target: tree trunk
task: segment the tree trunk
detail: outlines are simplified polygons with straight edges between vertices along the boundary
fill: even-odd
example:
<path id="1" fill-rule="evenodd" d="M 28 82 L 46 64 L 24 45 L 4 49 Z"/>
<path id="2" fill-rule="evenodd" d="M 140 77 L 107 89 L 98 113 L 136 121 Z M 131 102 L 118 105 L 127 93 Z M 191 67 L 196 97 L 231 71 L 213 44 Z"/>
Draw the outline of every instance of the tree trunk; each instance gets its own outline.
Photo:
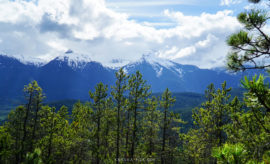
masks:
<path id="1" fill-rule="evenodd" d="M 23 137 L 21 141 L 21 148 L 20 153 L 19 164 L 23 159 L 23 155 L 25 151 L 24 148 L 24 143 L 26 139 L 27 132 L 26 127 L 29 114 L 32 100 L 32 93 L 30 93 L 30 95 L 26 110 L 26 113 L 23 125 Z"/>
<path id="2" fill-rule="evenodd" d="M 30 148 L 30 152 L 34 151 L 33 150 L 33 143 L 35 140 L 36 127 L 38 115 L 39 107 L 40 103 L 38 99 L 37 104 L 36 111 L 35 112 L 34 123 L 33 127 L 32 136 Z"/>
<path id="3" fill-rule="evenodd" d="M 131 158 L 135 157 L 134 156 L 135 147 L 136 141 L 136 137 L 137 125 L 136 121 L 137 123 L 137 108 L 135 108 L 134 111 L 134 124 L 133 129 L 134 127 L 133 132 L 132 139 L 131 154 Z"/>
<path id="4" fill-rule="evenodd" d="M 164 119 L 163 132 L 162 147 L 161 162 L 163 164 L 165 163 L 164 154 L 165 156 L 164 152 L 165 153 L 166 136 L 167 124 L 167 109 L 165 109 L 164 114 Z"/>

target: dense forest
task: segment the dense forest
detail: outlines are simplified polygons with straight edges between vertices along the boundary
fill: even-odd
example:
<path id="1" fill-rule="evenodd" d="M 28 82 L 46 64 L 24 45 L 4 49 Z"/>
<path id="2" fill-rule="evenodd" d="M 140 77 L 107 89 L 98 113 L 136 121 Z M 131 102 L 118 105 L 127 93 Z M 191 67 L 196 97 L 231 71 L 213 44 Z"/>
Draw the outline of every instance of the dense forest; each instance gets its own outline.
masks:
<path id="1" fill-rule="evenodd" d="M 0 163 L 6 164 L 13 163 L 37 164 L 44 163 L 155 163 L 169 164 L 180 163 L 224 163 L 243 164 L 247 163 L 254 164 L 260 163 L 265 164 L 270 163 L 270 89 L 263 75 L 255 75 L 251 77 L 245 77 L 241 82 L 245 91 L 241 98 L 231 96 L 231 88 L 226 87 L 226 81 L 219 88 L 211 83 L 205 91 L 205 101 L 199 107 L 192 109 L 192 121 L 184 121 L 183 116 L 171 110 L 176 100 L 167 88 L 160 97 L 151 93 L 150 87 L 139 72 L 128 76 L 121 68 L 116 74 L 116 82 L 109 91 L 109 86 L 100 83 L 89 94 L 90 102 L 76 102 L 70 110 L 67 106 L 57 107 L 43 104 L 45 97 L 37 82 L 33 81 L 24 87 L 25 103 L 10 112 L 6 121 L 0 128 Z M 244 28 L 237 33 L 230 36 L 227 41 L 228 45 L 232 48 L 227 59 L 228 69 L 232 71 L 244 71 L 250 69 L 269 69 L 269 56 L 270 38 L 263 30 L 269 18 L 266 12 L 254 9 L 239 14 L 238 19 Z M 186 131 L 182 128 L 187 124 L 191 125 Z M 260 0 L 249 0 L 257 4 Z"/>

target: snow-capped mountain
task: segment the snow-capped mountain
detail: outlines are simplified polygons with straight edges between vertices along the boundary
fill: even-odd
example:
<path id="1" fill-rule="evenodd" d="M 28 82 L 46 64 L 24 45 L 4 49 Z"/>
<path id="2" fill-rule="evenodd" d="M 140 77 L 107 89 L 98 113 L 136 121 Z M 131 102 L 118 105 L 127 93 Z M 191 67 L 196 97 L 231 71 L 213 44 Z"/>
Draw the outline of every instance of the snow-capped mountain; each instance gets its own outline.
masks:
<path id="1" fill-rule="evenodd" d="M 165 70 L 169 70 L 177 76 L 182 77 L 183 75 L 183 70 L 180 66 L 179 68 L 180 65 L 172 61 L 156 57 L 155 55 L 149 54 L 144 54 L 141 59 L 135 62 L 129 64 L 124 67 L 126 71 L 126 72 L 134 70 L 135 67 L 135 70 L 138 65 L 142 65 L 146 64 L 150 65 L 155 72 L 155 73 L 157 77 L 161 77 L 164 73 Z"/>
<path id="2" fill-rule="evenodd" d="M 115 80 L 114 75 L 117 70 L 103 66 L 102 64 L 91 60 L 88 56 L 74 53 L 70 50 L 47 63 L 42 65 L 38 65 L 23 63 L 16 58 L 0 55 L 0 100 L 8 99 L 23 96 L 23 87 L 31 81 L 33 80 L 37 80 L 49 100 L 70 99 L 89 99 L 88 91 L 93 89 L 97 83 L 102 82 L 108 85 L 114 84 Z M 163 92 L 168 87 L 173 92 L 196 92 L 203 93 L 207 86 L 213 82 L 218 88 L 222 82 L 227 81 L 228 86 L 238 88 L 240 79 L 245 75 L 241 73 L 235 74 L 230 74 L 225 71 L 219 70 L 215 70 L 201 69 L 195 66 L 187 65 L 183 65 L 167 60 L 158 58 L 153 55 L 143 55 L 142 59 L 124 66 L 124 70 L 129 74 L 135 73 L 138 69 L 142 73 L 143 77 L 151 87 L 153 92 Z M 254 71 L 248 73 L 253 74 L 258 72 Z"/>
<path id="3" fill-rule="evenodd" d="M 83 56 L 76 57 L 76 55 L 64 54 L 57 57 L 43 66 L 38 66 L 30 64 L 25 64 L 14 58 L 0 55 L 0 75 L 1 79 L 0 88 L 0 100 L 5 98 L 9 98 L 20 97 L 23 95 L 23 87 L 31 81 L 33 80 L 37 80 L 39 84 L 43 89 L 46 95 L 49 100 L 70 99 L 76 98 L 77 99 L 86 99 L 89 97 L 88 92 L 89 90 L 93 90 L 97 83 L 102 82 L 106 84 L 111 85 L 114 80 L 114 71 L 105 67 L 103 67 L 100 63 L 92 61 L 88 58 L 84 60 Z"/>
<path id="4" fill-rule="evenodd" d="M 153 91 L 160 92 L 164 91 L 167 87 L 171 90 L 175 92 L 198 92 L 202 93 L 210 83 L 214 83 L 214 84 L 219 86 L 222 82 L 227 81 L 228 85 L 234 87 L 239 87 L 239 80 L 242 78 L 243 74 L 230 74 L 225 71 L 217 71 L 205 69 L 201 69 L 195 66 L 189 65 L 182 65 L 169 60 L 162 59 L 158 58 L 153 55 L 143 55 L 143 57 L 138 61 L 125 66 L 124 69 L 127 73 L 131 74 L 136 72 L 138 70 L 141 72 L 143 76 L 152 87 Z"/>
<path id="5" fill-rule="evenodd" d="M 61 63 L 67 63 L 71 68 L 75 70 L 78 69 L 84 69 L 88 63 L 91 63 L 92 61 L 89 55 L 79 54 L 75 53 L 71 50 L 69 50 L 67 51 L 63 54 L 59 56 L 54 59 L 55 60 L 59 61 Z"/>

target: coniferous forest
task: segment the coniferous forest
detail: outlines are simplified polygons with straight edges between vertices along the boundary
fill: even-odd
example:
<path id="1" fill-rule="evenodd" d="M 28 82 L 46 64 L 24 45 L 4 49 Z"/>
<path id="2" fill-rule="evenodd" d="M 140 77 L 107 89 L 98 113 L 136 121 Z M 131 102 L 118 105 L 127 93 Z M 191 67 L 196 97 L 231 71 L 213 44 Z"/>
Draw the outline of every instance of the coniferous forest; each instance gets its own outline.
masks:
<path id="1" fill-rule="evenodd" d="M 71 110 L 64 106 L 57 108 L 44 104 L 45 96 L 41 88 L 35 80 L 24 87 L 25 102 L 10 112 L 6 121 L 0 128 L 0 164 L 9 164 L 74 163 L 82 164 L 87 163 L 107 164 L 114 163 L 156 163 L 169 164 L 194 163 L 211 164 L 217 163 L 240 164 L 270 164 L 270 87 L 263 75 L 255 75 L 251 77 L 246 77 L 241 81 L 242 87 L 245 91 L 241 98 L 231 96 L 231 88 L 227 87 L 225 82 L 218 86 L 211 84 L 205 89 L 205 101 L 199 107 L 192 109 L 192 121 L 183 121 L 182 115 L 171 110 L 176 101 L 169 89 L 165 90 L 161 96 L 156 96 L 151 93 L 151 88 L 143 78 L 139 71 L 129 76 L 121 69 L 115 75 L 116 81 L 113 86 L 108 86 L 101 83 L 97 84 L 94 91 L 89 92 L 90 102 L 76 102 Z M 227 69 L 234 72 L 252 69 L 269 69 L 270 45 L 270 39 L 264 28 L 269 18 L 267 12 L 253 9 L 239 14 L 238 21 L 243 25 L 243 29 L 227 38 L 227 44 L 232 48 L 227 58 Z M 258 3 L 260 0 L 250 0 L 251 3 Z M 186 130 L 182 130 L 187 124 L 191 126 Z"/>

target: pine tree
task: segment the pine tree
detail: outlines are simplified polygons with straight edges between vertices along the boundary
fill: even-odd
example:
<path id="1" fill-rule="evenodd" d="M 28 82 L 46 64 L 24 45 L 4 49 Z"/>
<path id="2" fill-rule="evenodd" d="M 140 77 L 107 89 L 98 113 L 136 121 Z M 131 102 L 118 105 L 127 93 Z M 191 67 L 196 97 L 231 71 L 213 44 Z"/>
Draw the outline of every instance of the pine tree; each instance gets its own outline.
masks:
<path id="1" fill-rule="evenodd" d="M 173 99 L 171 93 L 172 92 L 169 92 L 168 88 L 167 88 L 162 95 L 161 104 L 161 108 L 162 108 L 164 113 L 163 114 L 164 119 L 163 117 L 162 136 L 162 146 L 161 163 L 164 164 L 166 159 L 165 160 L 166 155 L 165 150 L 166 152 L 166 146 L 168 125 L 169 109 L 173 104 L 175 101 L 174 97 Z"/>
<path id="2" fill-rule="evenodd" d="M 115 161 L 115 150 L 116 145 L 115 141 L 115 137 L 117 118 L 116 119 L 117 115 L 115 111 L 114 104 L 114 103 L 111 97 L 107 99 L 105 103 L 104 116 L 102 123 L 102 128 L 101 126 L 102 132 L 101 137 L 102 135 L 103 140 L 101 148 L 102 148 L 101 152 L 102 156 L 102 163 L 114 163 Z"/>
<path id="3" fill-rule="evenodd" d="M 270 137 L 270 114 L 265 106 L 270 101 L 268 96 L 270 92 L 269 86 L 264 84 L 264 80 L 263 75 L 259 77 L 255 76 L 250 80 L 246 78 L 242 83 L 244 87 L 249 91 L 244 94 L 244 102 L 240 103 L 236 98 L 231 105 L 231 115 L 232 123 L 226 127 L 226 132 L 228 137 L 228 141 L 232 143 L 238 143 L 243 145 L 248 151 L 248 155 L 247 159 L 252 159 L 260 161 L 265 153 L 270 149 L 269 143 Z"/>
<path id="4" fill-rule="evenodd" d="M 270 65 L 266 62 L 270 55 L 269 49 L 270 43 L 270 38 L 267 32 L 264 27 L 268 23 L 269 17 L 266 11 L 261 10 L 257 9 L 252 9 L 241 13 L 238 16 L 238 21 L 245 27 L 239 32 L 231 35 L 227 41 L 227 43 L 232 49 L 228 56 L 227 65 L 229 69 L 233 71 L 237 71 L 251 69 L 269 69 Z M 257 3 L 261 0 L 248 0 L 251 2 Z"/>
<path id="5" fill-rule="evenodd" d="M 40 107 L 42 101 L 44 97 L 42 91 L 42 90 L 38 85 L 36 81 L 34 81 L 24 87 L 25 96 L 27 103 L 25 107 L 25 111 L 23 121 L 22 138 L 20 142 L 20 154 L 19 161 L 17 162 L 21 162 L 24 158 L 26 152 L 30 151 L 31 153 L 33 150 L 33 144 L 36 140 L 36 129 L 38 125 L 38 122 L 37 122 L 39 118 L 38 114 Z"/>
<path id="6" fill-rule="evenodd" d="M 255 75 L 252 79 L 246 77 L 242 82 L 243 87 L 248 91 L 245 94 L 244 103 L 242 104 L 237 100 L 233 101 L 237 107 L 231 109 L 232 124 L 228 125 L 225 132 L 227 133 L 229 142 L 238 143 L 242 144 L 248 151 L 248 158 L 257 160 L 257 162 L 262 160 L 263 156 L 269 149 L 270 115 L 269 117 L 270 110 L 269 89 L 269 85 L 264 82 L 265 80 L 261 74 L 259 77 Z M 266 11 L 256 9 L 252 9 L 241 13 L 238 16 L 238 21 L 245 26 L 240 32 L 231 35 L 227 42 L 232 49 L 231 53 L 228 56 L 227 64 L 230 70 L 237 71 L 251 69 L 269 69 L 270 67 L 268 62 L 267 62 L 270 55 L 269 50 L 270 41 L 269 34 L 265 31 L 265 27 L 268 23 L 269 18 Z M 249 0 L 251 2 L 259 4 L 260 0 Z"/>
<path id="7" fill-rule="evenodd" d="M 215 90 L 213 85 L 211 84 L 206 92 L 207 102 L 203 103 L 201 108 L 195 108 L 192 115 L 196 129 L 190 129 L 186 137 L 187 144 L 186 151 L 195 161 L 199 161 L 207 163 L 216 163 L 215 159 L 211 158 L 212 148 L 220 146 L 224 143 L 226 139 L 226 135 L 224 131 L 224 127 L 230 122 L 229 117 L 229 112 L 231 108 L 230 97 L 229 92 L 231 89 L 226 89 L 226 81 L 222 85 L 222 89 Z"/>
<path id="8" fill-rule="evenodd" d="M 121 148 L 120 147 L 121 143 L 119 142 L 121 141 L 120 134 L 121 136 L 120 131 L 121 127 L 119 126 L 123 126 L 121 123 L 123 119 L 121 117 L 125 107 L 127 104 L 127 100 L 124 96 L 126 95 L 124 95 L 127 89 L 127 81 L 129 77 L 124 72 L 123 68 L 122 68 L 115 74 L 116 78 L 116 81 L 115 86 L 112 87 L 113 91 L 112 90 L 111 94 L 114 99 L 116 103 L 117 119 L 116 139 L 116 163 L 119 163 L 120 151 Z M 128 138 L 127 141 L 128 143 Z"/>
<path id="9" fill-rule="evenodd" d="M 8 132 L 6 128 L 4 126 L 0 126 L 0 163 L 1 163 L 5 164 L 14 159 L 12 159 L 12 155 L 14 152 L 13 148 L 12 150 L 12 145 L 14 141 L 13 141 L 11 136 Z"/>
<path id="10" fill-rule="evenodd" d="M 14 145 L 12 147 L 13 151 L 13 155 L 16 156 L 12 159 L 16 162 L 19 162 L 20 158 L 21 151 L 20 153 L 21 147 L 21 142 L 23 134 L 23 123 L 25 112 L 26 111 L 24 106 L 18 106 L 16 109 L 11 111 L 8 116 L 8 119 L 4 127 L 6 127 L 7 131 L 11 136 L 14 141 Z"/>
<path id="11" fill-rule="evenodd" d="M 93 119 L 93 117 L 94 113 L 90 103 L 82 104 L 80 101 L 73 106 L 71 120 L 72 118 L 70 137 L 71 137 L 71 141 L 70 150 L 72 154 L 70 155 L 71 161 L 79 163 L 83 163 L 84 162 L 89 161 L 94 158 L 94 156 L 96 153 L 96 149 L 94 146 L 96 145 L 96 141 L 93 140 L 93 133 L 95 133 L 94 129 L 96 128 L 96 124 L 94 124 Z"/>
<path id="12" fill-rule="evenodd" d="M 103 85 L 103 83 L 99 83 L 95 88 L 95 92 L 89 92 L 90 96 L 93 101 L 92 108 L 93 106 L 94 112 L 94 122 L 96 123 L 97 129 L 96 128 L 94 134 L 96 141 L 95 150 L 94 154 L 95 153 L 96 158 L 95 162 L 98 164 L 100 163 L 101 157 L 100 159 L 101 153 L 101 131 L 101 124 L 103 120 L 104 116 L 105 102 L 106 102 L 107 94 L 108 87 Z"/>
<path id="13" fill-rule="evenodd" d="M 161 157 L 161 163 L 175 163 L 174 158 L 174 154 L 175 156 L 178 148 L 179 148 L 180 140 L 179 135 L 180 137 L 180 130 L 181 124 L 184 124 L 184 122 L 180 117 L 180 115 L 174 113 L 169 111 L 169 109 L 173 106 L 176 99 L 172 97 L 172 95 L 168 88 L 167 88 L 162 95 L 162 97 L 160 103 L 161 108 L 163 111 L 162 131 L 162 136 Z"/>
<path id="14" fill-rule="evenodd" d="M 149 88 L 150 88 L 147 84 L 146 86 L 146 81 L 142 79 L 142 76 L 138 70 L 135 75 L 134 73 L 130 78 L 128 83 L 129 85 L 129 97 L 130 109 L 129 109 L 133 114 L 132 119 L 133 119 L 131 139 L 131 143 L 130 154 L 129 154 L 131 159 L 134 159 L 135 155 L 135 151 L 137 146 L 139 137 L 138 136 L 138 128 L 139 110 L 145 109 L 144 108 L 144 102 L 146 98 L 150 95 Z"/>
<path id="15" fill-rule="evenodd" d="M 143 135 L 143 142 L 140 143 L 140 150 L 145 154 L 147 158 L 157 158 L 157 157 L 159 150 L 159 137 L 161 118 L 161 113 L 158 109 L 159 105 L 158 103 L 159 103 L 157 98 L 153 96 L 152 98 L 148 98 L 146 102 L 146 107 L 142 121 L 143 121 L 142 130 L 141 128 Z"/>

